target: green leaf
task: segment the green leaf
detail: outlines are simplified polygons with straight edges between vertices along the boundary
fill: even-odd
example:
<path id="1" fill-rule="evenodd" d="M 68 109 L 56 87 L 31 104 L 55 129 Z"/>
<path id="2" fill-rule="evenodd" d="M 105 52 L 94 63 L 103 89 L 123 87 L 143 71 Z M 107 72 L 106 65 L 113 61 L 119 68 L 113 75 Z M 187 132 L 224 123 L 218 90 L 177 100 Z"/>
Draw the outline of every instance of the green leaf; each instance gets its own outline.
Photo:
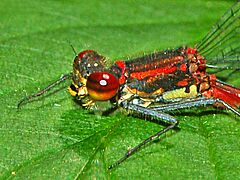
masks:
<path id="1" fill-rule="evenodd" d="M 87 49 L 93 49 L 108 57 L 109 64 L 115 60 L 143 54 L 145 52 L 181 46 L 186 44 L 193 45 L 203 37 L 219 17 L 232 5 L 234 1 L 189 1 L 156 1 L 78 1 L 74 0 L 68 1 L 32 1 L 28 0 L 18 1 L 1 0 L 0 5 L 0 64 L 1 68 L 0 109 L 0 179 L 10 179 L 15 177 L 19 179 L 130 179 L 136 178 L 147 179 L 218 179 L 239 179 L 240 163 L 240 129 L 239 119 L 229 112 L 206 107 L 184 111 L 172 114 L 181 121 L 180 127 L 182 131 L 172 131 L 158 141 L 149 144 L 110 172 L 107 167 L 123 156 L 128 148 L 132 147 L 164 127 L 150 122 L 129 116 L 121 109 L 111 115 L 104 117 L 81 108 L 72 99 L 66 90 L 70 82 L 58 87 L 62 90 L 37 99 L 17 110 L 16 106 L 20 99 L 46 86 L 64 74 L 70 72 L 74 55 L 69 43 L 70 42 L 78 52 Z M 233 75 L 227 82 L 239 87 L 239 79 L 237 75 Z"/>

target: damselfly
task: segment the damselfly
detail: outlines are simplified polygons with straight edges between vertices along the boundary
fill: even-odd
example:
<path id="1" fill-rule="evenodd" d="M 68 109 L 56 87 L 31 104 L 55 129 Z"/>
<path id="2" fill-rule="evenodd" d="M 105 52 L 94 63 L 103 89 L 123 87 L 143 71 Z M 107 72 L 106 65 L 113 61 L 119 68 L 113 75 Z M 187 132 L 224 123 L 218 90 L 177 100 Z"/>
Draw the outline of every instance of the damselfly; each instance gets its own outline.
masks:
<path id="1" fill-rule="evenodd" d="M 86 50 L 76 55 L 73 65 L 73 71 L 62 76 L 61 78 L 35 94 L 26 97 L 19 102 L 18 107 L 36 97 L 43 95 L 51 89 L 67 79 L 72 79 L 72 83 L 69 88 L 70 94 L 76 98 L 82 107 L 92 107 L 96 101 L 110 101 L 112 105 L 112 110 L 121 107 L 135 113 L 157 119 L 161 119 L 169 125 L 153 135 L 149 137 L 133 148 L 127 151 L 125 155 L 109 168 L 112 168 L 120 164 L 146 144 L 154 140 L 160 136 L 178 125 L 178 120 L 166 112 L 187 108 L 209 105 L 220 106 L 231 111 L 238 116 L 240 116 L 238 109 L 240 104 L 240 89 L 236 88 L 217 79 L 215 75 L 207 72 L 207 69 L 211 68 L 223 70 L 239 70 L 240 58 L 239 40 L 240 30 L 240 2 L 237 2 L 230 10 L 226 12 L 209 33 L 193 48 L 184 46 L 179 48 L 157 52 L 127 61 L 119 60 L 109 67 L 105 66 L 105 57 L 92 50 Z"/>

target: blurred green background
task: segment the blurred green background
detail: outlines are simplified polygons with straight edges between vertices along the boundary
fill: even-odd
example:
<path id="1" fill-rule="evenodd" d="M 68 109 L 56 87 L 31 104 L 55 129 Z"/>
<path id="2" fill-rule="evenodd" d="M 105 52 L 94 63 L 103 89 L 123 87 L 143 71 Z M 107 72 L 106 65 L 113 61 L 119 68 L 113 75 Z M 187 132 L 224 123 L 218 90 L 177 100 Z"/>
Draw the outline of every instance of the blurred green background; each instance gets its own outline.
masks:
<path id="1" fill-rule="evenodd" d="M 0 65 L 1 69 L 0 104 L 0 179 L 7 179 L 15 178 L 24 179 L 123 179 L 131 179 L 135 178 L 146 179 L 239 179 L 240 165 L 240 153 L 239 148 L 240 124 L 236 117 L 227 111 L 218 111 L 212 108 L 200 108 L 174 114 L 180 121 L 181 132 L 168 132 L 167 137 L 144 148 L 112 171 L 108 171 L 107 167 L 113 163 L 125 153 L 128 148 L 136 145 L 144 139 L 163 128 L 159 125 L 125 115 L 124 111 L 119 110 L 112 115 L 105 117 L 93 114 L 86 110 L 81 109 L 72 99 L 66 90 L 68 82 L 59 87 L 63 90 L 38 99 L 19 110 L 16 107 L 17 102 L 23 97 L 37 91 L 58 78 L 63 74 L 71 71 L 74 54 L 69 44 L 69 41 L 76 50 L 93 49 L 109 58 L 109 64 L 115 60 L 140 55 L 147 52 L 186 45 L 193 45 L 203 37 L 217 20 L 235 1 L 214 1 L 200 0 L 170 1 L 166 0 L 140 1 L 131 0 L 127 1 L 104 1 L 48 0 L 41 1 L 19 0 L 0 0 Z M 239 78 L 233 76 L 228 82 L 239 87 Z"/>

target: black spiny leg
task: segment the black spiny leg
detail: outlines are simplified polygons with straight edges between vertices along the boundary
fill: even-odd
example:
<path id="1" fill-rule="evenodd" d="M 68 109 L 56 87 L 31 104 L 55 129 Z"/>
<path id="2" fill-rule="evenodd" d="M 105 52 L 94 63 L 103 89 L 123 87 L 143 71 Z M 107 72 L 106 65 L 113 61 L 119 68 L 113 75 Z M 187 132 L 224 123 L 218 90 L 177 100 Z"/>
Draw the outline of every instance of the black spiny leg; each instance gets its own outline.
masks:
<path id="1" fill-rule="evenodd" d="M 169 126 L 163 129 L 151 136 L 146 139 L 136 146 L 129 150 L 127 152 L 123 157 L 110 166 L 109 165 L 109 169 L 111 169 L 117 166 L 123 162 L 131 156 L 136 152 L 141 149 L 144 145 L 153 141 L 161 135 L 172 129 L 178 125 L 178 121 L 173 117 L 163 112 L 160 112 L 147 108 L 132 104 L 128 104 L 126 101 L 122 103 L 121 106 L 126 109 L 137 113 L 159 119 L 162 119 L 170 124 Z"/>
<path id="2" fill-rule="evenodd" d="M 214 105 L 216 103 L 220 103 L 227 109 L 231 111 L 238 116 L 240 116 L 240 112 L 238 111 L 233 107 L 220 99 L 209 98 L 203 97 L 199 97 L 197 98 L 188 99 L 186 100 L 177 102 L 169 103 L 165 105 L 151 106 L 150 108 L 155 111 L 165 111 L 163 112 L 188 108 L 195 107 L 210 105 Z"/>
<path id="3" fill-rule="evenodd" d="M 68 79 L 72 78 L 72 73 L 68 73 L 70 74 L 66 74 L 62 76 L 56 81 L 51 84 L 45 88 L 36 93 L 29 96 L 27 96 L 20 101 L 17 106 L 18 108 L 22 107 L 20 106 L 28 102 L 32 99 L 42 95 L 44 94 L 54 87 L 58 85 L 64 81 Z"/>

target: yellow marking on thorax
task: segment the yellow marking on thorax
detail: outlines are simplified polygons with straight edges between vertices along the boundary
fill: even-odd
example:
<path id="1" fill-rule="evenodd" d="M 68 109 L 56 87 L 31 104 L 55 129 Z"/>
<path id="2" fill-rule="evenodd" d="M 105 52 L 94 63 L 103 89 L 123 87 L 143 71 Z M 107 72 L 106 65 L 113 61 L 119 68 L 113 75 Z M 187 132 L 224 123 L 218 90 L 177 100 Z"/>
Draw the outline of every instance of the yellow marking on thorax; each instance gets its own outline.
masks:
<path id="1" fill-rule="evenodd" d="M 197 95 L 197 89 L 196 85 L 191 85 L 189 89 L 191 91 L 187 92 L 184 91 L 186 91 L 186 87 L 183 87 L 183 88 L 170 91 L 163 93 L 163 99 L 166 100 L 180 98 L 185 98 L 196 97 Z"/>
<path id="2" fill-rule="evenodd" d="M 139 95 L 141 97 L 148 97 L 152 95 L 160 95 L 165 91 L 161 88 L 160 88 L 157 90 L 151 93 L 143 92 L 145 91 L 140 91 L 136 89 L 132 89 L 128 87 L 127 88 L 130 93 Z"/>

